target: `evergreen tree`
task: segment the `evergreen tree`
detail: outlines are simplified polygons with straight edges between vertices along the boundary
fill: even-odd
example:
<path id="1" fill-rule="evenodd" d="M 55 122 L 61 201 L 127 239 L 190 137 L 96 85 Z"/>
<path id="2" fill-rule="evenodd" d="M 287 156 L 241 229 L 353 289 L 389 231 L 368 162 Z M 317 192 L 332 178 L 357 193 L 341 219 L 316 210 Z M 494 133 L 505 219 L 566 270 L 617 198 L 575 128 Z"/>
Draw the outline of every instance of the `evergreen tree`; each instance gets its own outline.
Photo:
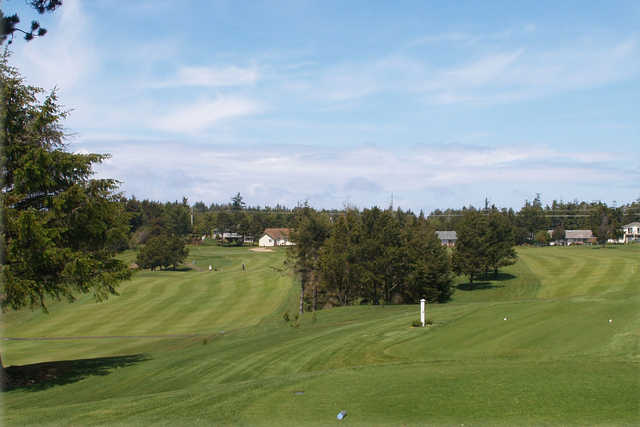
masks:
<path id="1" fill-rule="evenodd" d="M 320 261 L 320 269 L 323 282 L 327 291 L 336 296 L 340 305 L 345 305 L 349 304 L 353 290 L 350 272 L 351 269 L 349 260 L 351 250 L 349 232 L 345 217 L 339 217 L 333 227 L 330 236 L 323 246 Z"/>
<path id="2" fill-rule="evenodd" d="M 159 267 L 163 266 L 165 263 L 165 249 L 167 245 L 166 236 L 162 235 L 151 237 L 139 251 L 136 258 L 136 262 L 140 268 L 148 268 L 152 271 Z"/>
<path id="3" fill-rule="evenodd" d="M 466 211 L 457 229 L 457 238 L 456 245 L 453 251 L 452 261 L 453 269 L 457 274 L 463 274 L 469 276 L 470 283 L 473 284 L 474 279 L 487 270 L 489 263 L 486 236 L 488 232 L 488 225 L 487 218 L 475 210 Z"/>
<path id="4" fill-rule="evenodd" d="M 233 197 L 232 198 L 232 203 L 231 208 L 234 210 L 241 210 L 245 207 L 245 203 L 243 200 L 243 198 L 239 192 Z"/>
<path id="5" fill-rule="evenodd" d="M 487 264 L 486 268 L 494 270 L 494 275 L 497 276 L 499 268 L 514 264 L 518 258 L 514 248 L 515 244 L 515 236 L 514 229 L 508 217 L 506 212 L 500 212 L 494 208 L 489 212 L 487 219 L 487 233 L 485 237 L 485 244 L 487 251 Z"/>
<path id="6" fill-rule="evenodd" d="M 109 156 L 98 154 L 75 154 L 67 151 L 61 123 L 67 114 L 58 104 L 55 91 L 45 96 L 41 103 L 37 98 L 43 93 L 41 89 L 26 85 L 16 69 L 8 65 L 6 52 L 0 61 L 2 155 L 1 159 L 2 181 L 2 265 L 1 302 L 2 310 L 39 307 L 46 311 L 48 298 L 73 300 L 76 293 L 92 293 L 99 301 L 116 292 L 117 283 L 130 277 L 130 271 L 124 263 L 113 257 L 127 235 L 128 220 L 116 192 L 118 182 L 108 179 L 91 179 L 93 165 L 102 161 Z"/>
<path id="7" fill-rule="evenodd" d="M 557 242 L 558 241 L 563 241 L 565 238 L 565 229 L 563 225 L 559 224 L 553 229 L 552 234 L 552 240 Z"/>
<path id="8" fill-rule="evenodd" d="M 144 247 L 141 248 L 137 255 L 136 262 L 141 268 L 150 268 L 152 271 L 159 267 L 167 268 L 172 265 L 175 271 L 176 266 L 184 261 L 188 255 L 188 249 L 185 245 L 184 239 L 176 235 L 161 234 L 153 237 L 148 240 Z"/>
<path id="9" fill-rule="evenodd" d="M 0 45 L 5 42 L 6 39 L 9 38 L 8 44 L 12 44 L 14 33 L 17 32 L 22 33 L 25 40 L 30 41 L 36 37 L 43 37 L 47 32 L 46 28 L 41 27 L 39 22 L 35 20 L 32 21 L 28 29 L 22 29 L 18 27 L 20 20 L 17 14 L 9 16 L 5 16 L 2 10 L 0 10 Z M 41 15 L 47 12 L 52 12 L 57 8 L 62 5 L 62 0 L 29 0 L 28 4 L 37 11 Z"/>
<path id="10" fill-rule="evenodd" d="M 408 241 L 407 249 L 410 266 L 406 280 L 406 285 L 403 290 L 406 302 L 416 302 L 423 297 L 430 302 L 445 302 L 449 300 L 453 292 L 451 284 L 451 271 L 449 257 L 447 250 L 441 243 L 433 228 L 428 225 L 423 221 L 418 221 L 416 225 L 411 228 L 411 236 Z"/>
<path id="11" fill-rule="evenodd" d="M 304 310 L 304 296 L 307 285 L 313 284 L 313 309 L 316 310 L 317 294 L 317 273 L 319 269 L 320 249 L 329 235 L 330 223 L 327 215 L 319 213 L 306 204 L 302 207 L 297 209 L 295 217 L 296 221 L 295 229 L 291 235 L 292 240 L 296 244 L 290 247 L 290 259 L 295 270 L 300 275 L 301 290 L 299 310 L 301 314 Z"/>
<path id="12" fill-rule="evenodd" d="M 536 243 L 540 246 L 546 246 L 549 241 L 549 235 L 547 231 L 541 230 L 537 232 L 536 233 L 534 239 Z"/>
<path id="13" fill-rule="evenodd" d="M 535 199 L 532 202 L 528 201 L 525 202 L 525 206 L 518 212 L 516 222 L 518 228 L 516 231 L 516 243 L 520 244 L 534 241 L 535 234 L 537 231 L 549 229 L 540 198 L 540 194 L 537 194 Z"/>

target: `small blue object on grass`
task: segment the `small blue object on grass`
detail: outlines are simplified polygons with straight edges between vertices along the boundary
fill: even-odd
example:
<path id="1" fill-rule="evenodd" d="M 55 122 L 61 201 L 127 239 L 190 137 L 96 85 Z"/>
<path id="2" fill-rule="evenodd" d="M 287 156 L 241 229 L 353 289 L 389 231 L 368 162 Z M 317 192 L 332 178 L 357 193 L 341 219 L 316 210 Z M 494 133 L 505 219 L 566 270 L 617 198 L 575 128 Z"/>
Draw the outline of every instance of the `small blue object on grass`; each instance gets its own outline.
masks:
<path id="1" fill-rule="evenodd" d="M 343 410 L 344 411 L 340 411 L 337 415 L 337 419 L 339 420 L 342 420 L 345 416 L 346 418 L 347 412 Z"/>

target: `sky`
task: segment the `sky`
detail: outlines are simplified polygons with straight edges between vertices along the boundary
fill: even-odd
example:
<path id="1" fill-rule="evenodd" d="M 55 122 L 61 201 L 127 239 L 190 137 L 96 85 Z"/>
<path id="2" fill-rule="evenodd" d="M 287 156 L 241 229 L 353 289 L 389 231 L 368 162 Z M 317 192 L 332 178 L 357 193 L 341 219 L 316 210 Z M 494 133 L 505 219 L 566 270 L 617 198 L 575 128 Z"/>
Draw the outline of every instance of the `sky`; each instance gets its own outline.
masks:
<path id="1" fill-rule="evenodd" d="M 49 34 L 28 43 L 16 38 L 11 61 L 32 85 L 58 90 L 60 102 L 72 111 L 65 123 L 70 151 L 108 153 L 113 157 L 96 168 L 96 177 L 117 178 L 125 195 L 164 201 L 182 200 L 223 203 L 239 191 L 249 205 L 294 205 L 306 201 L 318 208 L 393 206 L 418 211 L 483 205 L 485 198 L 497 206 L 518 208 L 540 192 L 543 202 L 581 200 L 620 204 L 640 198 L 640 2 L 537 1 L 525 6 L 524 2 L 296 1 L 268 2 L 145 0 L 128 2 L 67 0 L 54 14 L 39 17 L 20 0 L 6 0 L 1 4 L 5 14 L 16 10 L 24 23 L 38 17 Z"/>

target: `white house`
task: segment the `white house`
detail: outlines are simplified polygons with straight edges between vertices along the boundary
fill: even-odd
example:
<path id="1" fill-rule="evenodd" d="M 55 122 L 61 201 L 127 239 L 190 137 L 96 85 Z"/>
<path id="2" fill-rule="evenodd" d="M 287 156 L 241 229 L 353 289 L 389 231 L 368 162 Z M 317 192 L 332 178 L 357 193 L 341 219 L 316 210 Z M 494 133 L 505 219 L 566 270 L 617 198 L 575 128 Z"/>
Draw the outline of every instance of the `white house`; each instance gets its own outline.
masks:
<path id="1" fill-rule="evenodd" d="M 294 245 L 294 243 L 290 241 L 290 229 L 286 228 L 267 228 L 262 236 L 259 240 L 259 247 L 283 246 L 287 246 Z"/>
<path id="2" fill-rule="evenodd" d="M 624 225 L 622 230 L 624 235 L 623 236 L 623 243 L 628 243 L 636 241 L 640 241 L 640 222 L 634 222 Z"/>
<path id="3" fill-rule="evenodd" d="M 264 234 L 258 241 L 259 248 L 260 247 L 268 247 L 275 246 L 275 241 L 272 237 L 267 234 Z"/>

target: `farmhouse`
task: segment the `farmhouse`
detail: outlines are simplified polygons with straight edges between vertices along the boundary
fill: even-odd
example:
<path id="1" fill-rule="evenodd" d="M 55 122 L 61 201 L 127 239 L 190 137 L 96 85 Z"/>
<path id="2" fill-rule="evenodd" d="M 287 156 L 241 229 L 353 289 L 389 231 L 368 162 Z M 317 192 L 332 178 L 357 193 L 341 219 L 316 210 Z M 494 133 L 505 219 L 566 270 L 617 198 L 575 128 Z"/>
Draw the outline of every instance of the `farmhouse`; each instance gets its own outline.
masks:
<path id="1" fill-rule="evenodd" d="M 287 246 L 294 245 L 294 243 L 290 241 L 290 228 L 266 228 L 263 235 L 259 240 L 259 247 L 282 246 Z"/>
<path id="2" fill-rule="evenodd" d="M 623 233 L 623 243 L 628 243 L 636 241 L 640 241 L 640 222 L 633 222 L 626 225 L 624 225 L 622 229 Z"/>
<path id="3" fill-rule="evenodd" d="M 593 235 L 592 230 L 565 230 L 565 240 L 567 245 L 584 244 L 591 244 L 596 242 L 596 238 Z"/>
<path id="4" fill-rule="evenodd" d="M 438 237 L 441 241 L 442 245 L 449 247 L 454 247 L 457 240 L 457 235 L 456 231 L 436 231 L 436 233 Z"/>

